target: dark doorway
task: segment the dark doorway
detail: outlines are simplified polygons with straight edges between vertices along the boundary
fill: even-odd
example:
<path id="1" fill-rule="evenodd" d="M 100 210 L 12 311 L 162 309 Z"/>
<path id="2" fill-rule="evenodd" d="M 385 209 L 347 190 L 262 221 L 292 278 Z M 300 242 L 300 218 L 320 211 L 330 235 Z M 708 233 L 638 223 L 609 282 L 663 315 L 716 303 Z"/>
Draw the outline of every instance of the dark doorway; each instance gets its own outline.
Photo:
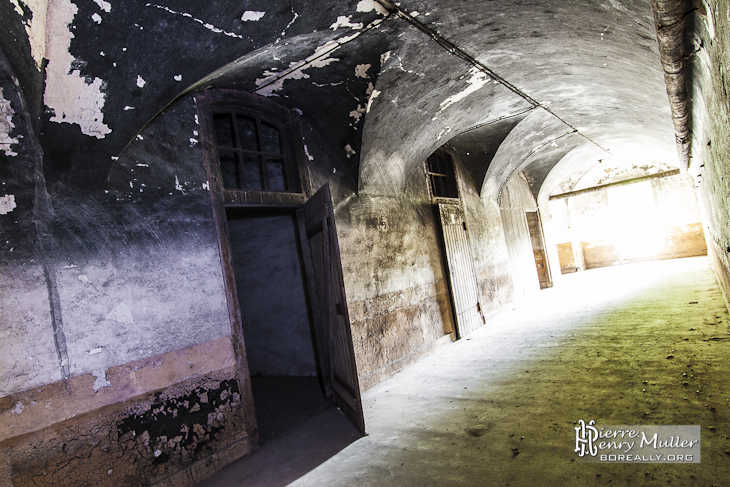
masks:
<path id="1" fill-rule="evenodd" d="M 249 209 L 227 208 L 226 214 L 237 293 L 241 311 L 243 334 L 246 348 L 260 438 L 264 442 L 327 407 L 323 390 L 320 384 L 309 304 L 298 233 L 293 210 L 271 209 Z"/>
<path id="2" fill-rule="evenodd" d="M 269 208 L 257 209 L 229 207 L 225 210 L 230 251 L 230 268 L 235 279 L 235 293 L 238 303 L 246 364 L 251 380 L 254 406 L 260 439 L 264 441 L 326 409 L 330 405 L 335 404 L 363 434 L 364 422 L 335 227 L 329 188 L 325 184 L 301 209 Z"/>

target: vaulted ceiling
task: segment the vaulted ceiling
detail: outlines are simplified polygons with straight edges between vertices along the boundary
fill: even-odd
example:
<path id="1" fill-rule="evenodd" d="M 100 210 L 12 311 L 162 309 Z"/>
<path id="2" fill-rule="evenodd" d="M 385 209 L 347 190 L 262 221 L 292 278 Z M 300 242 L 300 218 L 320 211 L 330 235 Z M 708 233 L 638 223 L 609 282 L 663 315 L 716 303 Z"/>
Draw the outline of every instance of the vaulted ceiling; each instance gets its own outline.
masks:
<path id="1" fill-rule="evenodd" d="M 180 96 L 202 87 L 236 88 L 270 97 L 300 114 L 307 129 L 346 162 L 353 188 L 362 194 L 398 194 L 426 156 L 446 143 L 459 155 L 483 198 L 498 198 L 508 178 L 522 170 L 535 196 L 548 193 L 567 176 L 585 173 L 601 161 L 620 159 L 677 165 L 673 125 L 660 61 L 652 10 L 648 0 L 528 0 L 504 1 L 404 0 L 394 4 L 372 0 L 250 0 L 183 1 L 159 0 L 144 4 L 129 0 L 72 3 L 68 0 L 56 0 L 51 11 L 68 17 L 67 42 L 49 30 L 49 40 L 68 50 L 68 65 L 47 65 L 44 80 L 30 56 L 10 56 L 27 95 L 35 106 L 47 156 L 60 171 L 73 165 L 103 179 L 113 161 L 145 125 Z M 67 89 L 61 81 L 74 73 L 101 96 L 96 100 L 103 131 L 89 132 L 88 126 L 58 116 L 62 109 L 48 92 Z M 31 30 L 35 13 L 4 7 L 12 25 L 3 39 L 4 50 L 14 53 L 29 51 L 21 32 Z"/>

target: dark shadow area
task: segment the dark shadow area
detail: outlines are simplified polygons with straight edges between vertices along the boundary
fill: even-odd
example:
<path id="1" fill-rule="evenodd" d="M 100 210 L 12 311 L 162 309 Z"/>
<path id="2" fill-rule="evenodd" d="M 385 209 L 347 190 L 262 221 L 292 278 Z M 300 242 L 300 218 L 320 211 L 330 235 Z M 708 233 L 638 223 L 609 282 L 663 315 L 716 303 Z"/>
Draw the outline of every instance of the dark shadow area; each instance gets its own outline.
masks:
<path id="1" fill-rule="evenodd" d="M 308 420 L 329 408 L 324 396 L 319 379 L 315 377 L 265 376 L 254 376 L 252 380 L 252 387 L 256 408 L 256 414 L 261 444 L 283 434 L 299 424 Z"/>
<path id="2" fill-rule="evenodd" d="M 362 436 L 337 407 L 327 404 L 318 379 L 313 377 L 259 376 L 251 379 L 256 404 L 257 416 L 261 441 L 259 449 L 251 455 L 232 464 L 196 485 L 200 487 L 281 487 L 287 485 L 320 465 Z"/>

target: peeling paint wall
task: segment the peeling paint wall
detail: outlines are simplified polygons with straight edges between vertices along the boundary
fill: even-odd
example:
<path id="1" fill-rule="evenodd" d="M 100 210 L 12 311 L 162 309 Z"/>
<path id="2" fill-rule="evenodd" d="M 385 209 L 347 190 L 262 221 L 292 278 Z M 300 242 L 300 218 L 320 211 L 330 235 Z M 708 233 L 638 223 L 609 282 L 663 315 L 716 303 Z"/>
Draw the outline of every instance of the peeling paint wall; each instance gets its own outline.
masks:
<path id="1" fill-rule="evenodd" d="M 24 22 L 30 45 L 32 57 L 39 70 L 46 55 L 46 31 L 47 27 L 46 20 L 48 9 L 48 0 L 10 0 L 19 15 L 27 19 L 26 10 L 30 9 L 30 19 Z"/>
<path id="2" fill-rule="evenodd" d="M 112 131 L 103 121 L 104 117 L 102 110 L 106 99 L 105 82 L 99 78 L 88 80 L 74 66 L 85 62 L 73 57 L 68 50 L 74 35 L 70 30 L 79 8 L 69 0 L 50 0 L 48 12 L 48 36 L 46 56 L 49 60 L 46 70 L 46 87 L 44 97 L 45 104 L 54 114 L 50 117 L 51 122 L 77 124 L 83 134 L 98 138 L 103 138 Z"/>
<path id="3" fill-rule="evenodd" d="M 13 149 L 13 145 L 20 143 L 21 136 L 10 136 L 15 128 L 15 124 L 13 122 L 13 116 L 15 112 L 12 107 L 9 100 L 4 98 L 2 89 L 0 86 L 0 149 L 4 152 L 5 156 L 10 157 L 17 156 L 17 153 Z"/>
<path id="4" fill-rule="evenodd" d="M 51 189 L 54 213 L 40 224 L 44 242 L 39 255 L 23 256 L 34 245 L 5 249 L 1 304 L 3 357 L 0 361 L 0 460 L 13 485 L 30 485 L 42 478 L 56 485 L 146 485 L 169 475 L 178 486 L 212 472 L 210 464 L 194 468 L 195 461 L 208 457 L 227 463 L 248 453 L 256 436 L 246 412 L 247 389 L 240 387 L 237 361 L 235 357 L 203 156 L 200 145 L 188 142 L 198 128 L 193 100 L 188 97 L 144 130 L 125 153 L 115 159 L 107 190 L 72 191 L 56 187 Z M 0 218 L 11 245 L 17 239 L 18 230 L 9 225 L 32 224 L 33 199 L 26 196 L 31 185 L 19 192 L 18 207 Z M 24 162 L 28 154 L 20 152 L 10 159 L 16 166 Z M 175 424 L 176 431 L 156 430 L 160 423 Z M 183 469 L 188 469 L 187 478 L 174 480 Z"/>
<path id="5" fill-rule="evenodd" d="M 224 339 L 208 346 L 195 347 L 108 370 L 109 386 L 88 397 L 94 381 L 93 375 L 81 376 L 69 382 L 67 388 L 50 386 L 0 399 L 0 424 L 4 428 L 0 439 L 0 459 L 8 485 L 93 485 L 97 486 L 148 485 L 168 476 L 169 485 L 187 485 L 208 476 L 219 462 L 224 464 L 250 452 L 242 400 L 235 374 L 230 340 Z M 95 414 L 79 414 L 92 405 L 105 407 L 91 411 Z M 196 465 L 197 461 L 207 457 L 214 461 Z M 179 474 L 186 467 L 191 467 L 184 477 Z"/>

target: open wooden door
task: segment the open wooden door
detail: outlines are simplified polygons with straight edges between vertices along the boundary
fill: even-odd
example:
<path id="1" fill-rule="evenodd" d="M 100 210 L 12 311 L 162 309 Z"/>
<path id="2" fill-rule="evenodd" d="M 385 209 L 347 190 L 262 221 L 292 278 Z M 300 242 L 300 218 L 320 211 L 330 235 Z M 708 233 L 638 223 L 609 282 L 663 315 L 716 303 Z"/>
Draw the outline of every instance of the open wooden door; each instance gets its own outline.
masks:
<path id="1" fill-rule="evenodd" d="M 450 289 L 454 308 L 457 330 L 459 338 L 466 336 L 480 326 L 484 324 L 484 320 L 478 298 L 477 284 L 463 210 L 460 205 L 444 203 L 438 203 L 447 263 L 449 272 Z"/>
<path id="2" fill-rule="evenodd" d="M 297 215 L 301 235 L 303 259 L 310 293 L 318 357 L 327 401 L 336 404 L 361 433 L 365 434 L 364 420 L 347 304 L 346 300 L 339 249 L 331 200 L 329 185 L 325 184 L 304 205 Z"/>
<path id="3" fill-rule="evenodd" d="M 545 247 L 541 222 L 538 211 L 526 211 L 526 217 L 533 251 L 541 289 L 549 288 L 553 286 L 552 278 L 549 267 Z"/>

